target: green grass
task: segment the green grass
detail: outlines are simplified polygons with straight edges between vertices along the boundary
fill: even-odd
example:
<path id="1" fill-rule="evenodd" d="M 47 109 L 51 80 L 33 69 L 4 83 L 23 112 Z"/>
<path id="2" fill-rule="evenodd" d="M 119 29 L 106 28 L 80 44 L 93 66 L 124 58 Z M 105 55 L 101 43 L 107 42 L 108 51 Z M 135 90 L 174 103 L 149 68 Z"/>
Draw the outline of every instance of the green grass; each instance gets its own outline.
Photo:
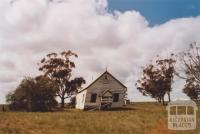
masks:
<path id="1" fill-rule="evenodd" d="M 156 103 L 135 103 L 128 106 L 124 109 L 113 111 L 93 111 L 93 112 L 74 110 L 70 110 L 63 112 L 41 113 L 14 112 L 0 112 L 0 134 L 200 134 L 200 117 L 198 114 L 198 126 L 196 130 L 192 131 L 171 131 L 167 129 L 167 113 L 164 106 Z"/>

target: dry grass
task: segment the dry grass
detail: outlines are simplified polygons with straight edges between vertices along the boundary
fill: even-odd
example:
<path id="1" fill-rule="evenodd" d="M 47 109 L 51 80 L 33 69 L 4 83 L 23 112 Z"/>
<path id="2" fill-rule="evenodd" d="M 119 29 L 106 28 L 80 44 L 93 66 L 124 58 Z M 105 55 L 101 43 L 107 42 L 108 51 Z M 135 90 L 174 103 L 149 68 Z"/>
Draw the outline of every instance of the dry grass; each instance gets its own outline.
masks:
<path id="1" fill-rule="evenodd" d="M 100 111 L 102 112 L 96 111 L 92 112 L 73 110 L 69 110 L 65 112 L 43 113 L 36 113 L 14 112 L 0 112 L 0 134 L 113 134 L 173 134 L 200 134 L 200 127 L 193 131 L 187 131 L 183 132 L 179 131 L 171 131 L 167 129 L 167 114 L 164 106 L 156 103 L 135 103 L 128 106 L 126 109 L 113 111 Z M 198 123 L 200 122 L 200 118 L 197 114 L 198 118 Z"/>

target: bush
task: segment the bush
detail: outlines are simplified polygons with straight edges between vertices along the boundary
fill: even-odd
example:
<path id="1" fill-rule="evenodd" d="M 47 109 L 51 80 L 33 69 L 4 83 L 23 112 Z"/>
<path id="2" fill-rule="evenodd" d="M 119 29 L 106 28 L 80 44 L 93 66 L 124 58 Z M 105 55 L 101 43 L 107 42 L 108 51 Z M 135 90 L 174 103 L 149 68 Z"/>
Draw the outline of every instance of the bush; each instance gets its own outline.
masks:
<path id="1" fill-rule="evenodd" d="M 33 111 L 31 112 L 40 111 L 42 112 L 47 111 L 52 111 L 52 108 L 56 106 L 57 104 L 57 102 L 55 98 L 56 94 L 56 92 L 58 89 L 57 85 L 52 81 L 49 79 L 45 77 L 43 77 L 39 76 L 41 77 L 31 78 L 25 78 L 20 84 L 14 92 L 8 94 L 6 98 L 7 98 L 7 102 L 9 103 L 9 108 L 12 110 L 19 111 L 17 110 L 24 111 Z"/>

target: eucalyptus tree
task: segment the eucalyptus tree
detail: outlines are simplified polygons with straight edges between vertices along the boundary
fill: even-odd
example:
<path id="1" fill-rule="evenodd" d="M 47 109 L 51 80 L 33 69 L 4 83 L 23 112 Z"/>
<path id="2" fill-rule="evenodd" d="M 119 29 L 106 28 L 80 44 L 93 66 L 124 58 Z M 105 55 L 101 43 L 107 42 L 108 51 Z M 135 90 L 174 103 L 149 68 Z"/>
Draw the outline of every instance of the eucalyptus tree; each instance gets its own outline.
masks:
<path id="1" fill-rule="evenodd" d="M 72 71 L 75 67 L 75 63 L 70 59 L 73 57 L 77 58 L 78 56 L 77 54 L 72 52 L 70 50 L 68 51 L 64 51 L 60 53 L 51 53 L 46 55 L 46 57 L 41 60 L 39 70 L 43 72 L 45 76 L 49 77 L 52 80 L 56 82 L 59 87 L 59 88 L 56 95 L 61 99 L 61 107 L 64 108 L 65 100 L 65 99 L 70 97 L 75 94 L 82 85 L 83 83 L 84 85 L 85 81 L 83 77 L 74 77 L 76 78 L 72 79 Z"/>
<path id="2" fill-rule="evenodd" d="M 175 69 L 175 65 L 176 61 L 173 54 L 172 53 L 170 58 L 162 59 L 158 57 L 158 59 L 156 59 L 155 63 L 153 63 L 148 65 L 143 69 L 143 73 L 141 78 L 136 82 L 136 86 L 139 91 L 145 96 L 150 96 L 155 99 L 159 101 L 157 102 L 162 102 L 164 106 L 165 102 L 164 97 L 167 93 L 169 101 L 171 101 L 170 94 L 171 90 L 172 92 L 173 77 L 174 79 Z"/>

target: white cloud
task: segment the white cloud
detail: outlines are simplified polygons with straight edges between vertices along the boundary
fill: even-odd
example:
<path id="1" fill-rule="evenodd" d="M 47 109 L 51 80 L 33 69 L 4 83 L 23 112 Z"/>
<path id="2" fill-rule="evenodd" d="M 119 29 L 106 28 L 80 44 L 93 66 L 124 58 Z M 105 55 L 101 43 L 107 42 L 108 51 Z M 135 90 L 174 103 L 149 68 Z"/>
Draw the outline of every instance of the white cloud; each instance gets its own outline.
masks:
<path id="1" fill-rule="evenodd" d="M 75 74 L 84 76 L 88 82 L 104 71 L 106 67 L 115 76 L 125 83 L 129 88 L 129 97 L 135 101 L 144 99 L 139 92 L 135 89 L 134 84 L 141 70 L 141 66 L 146 64 L 154 57 L 158 54 L 167 55 L 175 51 L 181 51 L 188 47 L 189 43 L 196 41 L 200 42 L 200 17 L 178 19 L 169 21 L 164 24 L 151 27 L 148 25 L 148 21 L 137 11 L 129 11 L 122 13 L 118 11 L 111 13 L 107 10 L 107 0 L 63 0 L 63 2 L 57 1 L 48 3 L 46 0 L 36 0 L 32 1 L 24 0 L 17 0 L 11 4 L 6 0 L 2 0 L 0 3 L 0 16 L 1 20 L 0 25 L 0 49 L 1 53 L 0 60 L 0 94 L 1 102 L 5 100 L 4 97 L 6 93 L 13 89 L 24 76 L 33 76 L 38 74 L 37 68 L 38 68 L 37 64 L 43 56 L 52 51 L 58 52 L 71 49 L 79 54 L 79 58 L 76 60 L 77 66 Z M 179 95 L 184 96 L 180 92 L 181 86 L 175 86 L 177 89 L 173 96 Z"/>

